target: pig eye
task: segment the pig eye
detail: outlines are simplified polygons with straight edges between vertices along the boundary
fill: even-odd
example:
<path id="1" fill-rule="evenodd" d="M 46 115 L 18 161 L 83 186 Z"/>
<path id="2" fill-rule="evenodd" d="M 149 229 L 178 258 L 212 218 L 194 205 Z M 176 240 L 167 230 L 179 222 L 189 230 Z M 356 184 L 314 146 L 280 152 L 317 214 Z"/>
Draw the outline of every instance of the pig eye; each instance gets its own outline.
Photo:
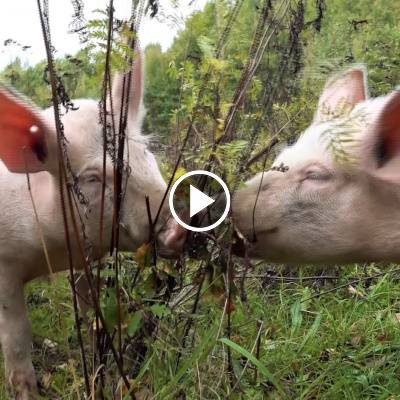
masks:
<path id="1" fill-rule="evenodd" d="M 86 180 L 87 183 L 96 183 L 101 181 L 99 177 L 96 175 L 91 175 L 87 177 Z"/>
<path id="2" fill-rule="evenodd" d="M 309 179 L 307 180 L 321 181 L 325 181 L 329 180 L 332 176 L 332 175 L 333 174 L 326 170 L 310 170 L 306 172 L 304 180 Z"/>
<path id="3" fill-rule="evenodd" d="M 89 173 L 91 174 L 86 174 L 81 176 L 80 178 L 83 182 L 88 183 L 98 183 L 102 181 L 100 175 L 99 175 L 95 173 Z"/>

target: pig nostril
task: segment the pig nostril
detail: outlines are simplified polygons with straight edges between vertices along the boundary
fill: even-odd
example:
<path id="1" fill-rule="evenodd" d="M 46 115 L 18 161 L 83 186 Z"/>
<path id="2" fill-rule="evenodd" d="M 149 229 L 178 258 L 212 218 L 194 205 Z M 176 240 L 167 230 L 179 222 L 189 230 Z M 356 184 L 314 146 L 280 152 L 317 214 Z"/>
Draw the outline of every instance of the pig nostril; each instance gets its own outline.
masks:
<path id="1" fill-rule="evenodd" d="M 254 244 L 255 243 L 258 241 L 255 232 L 253 232 L 252 236 L 248 239 L 250 243 Z"/>
<path id="2" fill-rule="evenodd" d="M 172 237 L 172 243 L 181 250 L 187 237 L 187 232 L 184 228 L 179 226 L 179 228 L 175 229 L 174 235 Z"/>

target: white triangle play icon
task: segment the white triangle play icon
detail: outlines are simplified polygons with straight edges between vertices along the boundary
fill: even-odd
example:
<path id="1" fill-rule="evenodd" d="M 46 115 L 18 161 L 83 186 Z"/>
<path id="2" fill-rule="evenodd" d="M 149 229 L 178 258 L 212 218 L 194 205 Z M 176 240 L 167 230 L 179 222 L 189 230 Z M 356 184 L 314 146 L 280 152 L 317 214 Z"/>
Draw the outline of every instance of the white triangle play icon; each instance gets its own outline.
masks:
<path id="1" fill-rule="evenodd" d="M 215 200 L 205 194 L 192 185 L 190 185 L 190 218 L 202 210 L 210 205 L 215 202 Z"/>

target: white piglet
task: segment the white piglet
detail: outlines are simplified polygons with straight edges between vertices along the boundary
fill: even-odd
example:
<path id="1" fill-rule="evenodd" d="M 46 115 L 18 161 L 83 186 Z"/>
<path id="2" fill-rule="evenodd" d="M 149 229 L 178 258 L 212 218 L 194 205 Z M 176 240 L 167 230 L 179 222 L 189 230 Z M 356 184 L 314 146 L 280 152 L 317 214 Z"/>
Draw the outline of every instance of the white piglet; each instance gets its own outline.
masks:
<path id="1" fill-rule="evenodd" d="M 7 376 L 19 399 L 28 399 L 36 389 L 35 376 L 31 360 L 31 331 L 24 299 L 23 287 L 26 282 L 48 273 L 48 265 L 45 258 L 43 239 L 48 252 L 50 263 L 54 271 L 62 271 L 68 267 L 58 174 L 57 145 L 53 108 L 41 112 L 34 108 L 8 89 L 0 86 L 0 164 L 0 335 Z M 71 168 L 77 179 L 78 185 L 87 202 L 78 206 L 85 225 L 85 233 L 92 246 L 94 257 L 101 257 L 107 252 L 110 242 L 113 218 L 113 193 L 114 171 L 112 160 L 107 156 L 105 173 L 104 248 L 100 248 L 99 239 L 103 173 L 103 136 L 98 103 L 93 100 L 77 100 L 74 104 L 78 109 L 64 114 L 62 118 Z M 153 154 L 148 149 L 140 131 L 142 115 L 142 67 L 139 56 L 133 65 L 129 103 L 127 130 L 126 161 L 129 166 L 125 182 L 125 194 L 121 209 L 120 250 L 133 251 L 149 239 L 150 231 L 146 200 L 148 196 L 152 217 L 156 215 L 166 187 Z M 166 206 L 162 210 L 155 231 L 160 255 L 172 257 L 179 253 L 185 239 L 185 232 L 174 222 Z M 122 76 L 118 76 L 113 83 L 112 95 L 115 120 L 119 119 L 121 104 Z M 72 241 L 74 268 L 82 268 L 75 240 Z M 31 194 L 28 189 L 26 172 L 30 172 Z M 31 193 L 37 210 L 37 219 L 34 212 Z"/>
<path id="2" fill-rule="evenodd" d="M 249 256 L 276 262 L 301 263 L 339 263 L 371 261 L 400 261 L 400 90 L 395 90 L 386 96 L 369 99 L 366 83 L 366 70 L 362 67 L 354 67 L 328 81 L 320 98 L 314 120 L 294 145 L 284 150 L 276 159 L 271 170 L 259 174 L 246 183 L 245 187 L 237 193 L 233 202 L 233 217 L 238 229 L 247 240 Z"/>

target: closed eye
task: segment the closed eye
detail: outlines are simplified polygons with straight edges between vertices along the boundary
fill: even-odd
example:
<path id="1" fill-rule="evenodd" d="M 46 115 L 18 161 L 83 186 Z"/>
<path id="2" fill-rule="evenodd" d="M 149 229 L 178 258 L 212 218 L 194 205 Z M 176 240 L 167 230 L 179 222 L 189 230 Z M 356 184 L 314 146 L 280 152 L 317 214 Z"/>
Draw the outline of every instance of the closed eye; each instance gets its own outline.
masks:
<path id="1" fill-rule="evenodd" d="M 316 180 L 321 181 L 325 181 L 330 179 L 331 177 L 332 179 L 332 173 L 331 173 L 328 171 L 308 171 L 304 179 Z"/>
<path id="2" fill-rule="evenodd" d="M 80 174 L 79 178 L 82 182 L 91 183 L 97 183 L 102 181 L 102 176 L 101 176 L 99 171 L 98 170 L 93 168 L 94 169 L 89 169 L 84 172 L 85 173 Z"/>
<path id="3" fill-rule="evenodd" d="M 264 191 L 268 190 L 270 188 L 270 184 L 266 182 L 264 182 L 263 184 L 262 182 L 261 190 Z"/>
<path id="4" fill-rule="evenodd" d="M 96 175 L 91 175 L 86 178 L 86 182 L 90 183 L 94 183 L 99 182 L 101 181 L 100 177 Z"/>
<path id="5" fill-rule="evenodd" d="M 306 177 L 306 179 L 310 179 L 318 181 L 325 181 L 331 178 L 332 176 L 332 174 L 328 172 L 323 172 L 317 171 L 319 172 L 307 172 Z"/>

